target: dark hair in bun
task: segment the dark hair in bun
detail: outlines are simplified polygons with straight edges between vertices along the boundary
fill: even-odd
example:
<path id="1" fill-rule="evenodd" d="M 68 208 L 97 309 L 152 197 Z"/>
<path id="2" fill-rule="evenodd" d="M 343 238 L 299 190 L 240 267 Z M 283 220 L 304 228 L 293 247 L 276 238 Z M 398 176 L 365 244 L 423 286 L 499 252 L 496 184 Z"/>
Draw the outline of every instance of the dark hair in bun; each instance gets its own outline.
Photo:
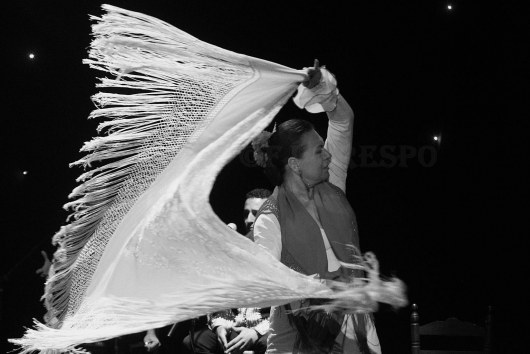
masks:
<path id="1" fill-rule="evenodd" d="M 300 158 L 305 150 L 306 147 L 302 144 L 301 139 L 304 134 L 314 129 L 314 125 L 307 121 L 299 119 L 291 119 L 280 124 L 272 134 L 268 140 L 268 146 L 262 148 L 267 156 L 264 170 L 266 175 L 273 184 L 278 186 L 282 184 L 288 159 L 291 157 Z"/>

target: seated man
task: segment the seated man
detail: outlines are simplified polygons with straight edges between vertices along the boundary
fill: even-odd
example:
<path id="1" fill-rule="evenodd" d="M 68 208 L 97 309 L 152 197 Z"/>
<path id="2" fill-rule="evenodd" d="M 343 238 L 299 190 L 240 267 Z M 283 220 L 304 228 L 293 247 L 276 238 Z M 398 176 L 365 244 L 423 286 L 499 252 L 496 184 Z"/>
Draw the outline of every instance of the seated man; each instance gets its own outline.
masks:
<path id="1" fill-rule="evenodd" d="M 237 354 L 250 349 L 257 354 L 265 353 L 269 326 L 268 320 L 270 308 L 263 309 L 253 308 L 241 308 L 225 310 L 191 320 L 190 333 L 183 340 L 184 347 L 188 349 L 189 353 L 200 354 L 221 354 L 226 351 Z M 261 206 L 272 193 L 266 189 L 254 189 L 246 194 L 244 208 L 245 236 L 252 240 L 252 229 L 256 214 Z M 152 351 L 161 345 L 154 330 L 149 330 L 144 339 L 147 350 Z M 231 222 L 228 227 L 235 228 Z"/>
<path id="2" fill-rule="evenodd" d="M 214 336 L 209 335 L 207 341 L 213 346 L 208 349 L 222 349 L 226 352 L 240 353 L 246 350 L 251 350 L 258 354 L 265 353 L 267 345 L 267 338 L 270 324 L 268 319 L 270 308 L 263 309 L 253 308 L 241 308 L 237 309 L 231 309 L 215 313 L 208 316 L 209 328 Z M 195 345 L 195 353 L 207 353 L 201 351 L 200 346 L 206 343 L 202 342 Z M 185 342 L 192 340 L 188 337 L 185 337 Z M 215 343 L 211 342 L 213 336 Z M 216 351 L 208 351 L 208 353 L 213 353 Z M 202 337 L 204 342 L 206 337 Z"/>
<path id="3" fill-rule="evenodd" d="M 184 340 L 184 345 L 189 349 L 191 353 L 200 354 L 208 354 L 228 352 L 239 353 L 247 350 L 251 350 L 258 354 L 265 353 L 269 326 L 268 320 L 270 308 L 263 309 L 253 308 L 240 308 L 238 309 L 230 309 L 218 312 L 208 315 L 208 326 L 196 327 Z M 246 194 L 244 208 L 245 236 L 252 240 L 252 229 L 256 214 L 261 206 L 272 193 L 266 189 L 254 189 Z"/>

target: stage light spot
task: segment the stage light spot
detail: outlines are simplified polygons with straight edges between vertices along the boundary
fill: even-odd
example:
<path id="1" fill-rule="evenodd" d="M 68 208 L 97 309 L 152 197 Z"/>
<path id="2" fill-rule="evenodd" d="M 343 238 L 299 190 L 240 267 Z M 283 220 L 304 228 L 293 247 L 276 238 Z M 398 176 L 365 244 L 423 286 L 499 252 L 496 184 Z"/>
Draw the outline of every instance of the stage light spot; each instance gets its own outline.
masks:
<path id="1" fill-rule="evenodd" d="M 33 53 L 31 53 L 28 55 L 29 59 L 34 59 L 35 58 L 35 54 Z"/>
<path id="2" fill-rule="evenodd" d="M 434 136 L 433 138 L 436 142 L 437 140 L 438 142 L 439 138 L 438 136 Z"/>
<path id="3" fill-rule="evenodd" d="M 449 10 L 452 10 L 452 5 L 447 5 L 447 9 Z"/>
<path id="4" fill-rule="evenodd" d="M 28 173 L 28 171 L 23 171 L 22 173 L 23 175 L 27 175 Z"/>

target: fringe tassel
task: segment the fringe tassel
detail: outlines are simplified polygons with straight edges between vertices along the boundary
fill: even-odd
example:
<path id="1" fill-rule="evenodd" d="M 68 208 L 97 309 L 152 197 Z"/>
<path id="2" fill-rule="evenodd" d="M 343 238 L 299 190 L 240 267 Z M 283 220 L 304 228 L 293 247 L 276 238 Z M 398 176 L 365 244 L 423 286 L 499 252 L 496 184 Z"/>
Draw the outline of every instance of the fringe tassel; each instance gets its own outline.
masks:
<path id="1" fill-rule="evenodd" d="M 59 331 L 35 320 L 35 329 L 28 330 L 24 338 L 10 341 L 24 348 L 23 353 L 29 353 L 35 350 L 54 350 L 61 348 L 75 352 L 72 342 L 89 343 L 104 340 L 131 333 L 135 333 L 197 317 L 214 308 L 236 308 L 241 303 L 241 299 L 246 298 L 248 302 L 253 301 L 252 307 L 265 307 L 278 305 L 308 297 L 328 298 L 332 300 L 329 304 L 313 306 L 296 310 L 300 311 L 323 310 L 329 313 L 339 311 L 358 313 L 374 312 L 377 308 L 377 303 L 391 298 L 390 305 L 402 308 L 406 302 L 403 298 L 403 284 L 398 281 L 386 282 L 378 280 L 376 284 L 369 280 L 362 286 L 338 282 L 326 283 L 333 286 L 333 290 L 318 281 L 307 283 L 296 292 L 291 288 L 282 288 L 277 281 L 269 282 L 262 279 L 247 279 L 245 288 L 234 283 L 232 279 L 226 278 L 224 284 L 216 277 L 214 287 L 201 286 L 203 295 L 198 294 L 192 283 L 185 284 L 178 295 L 167 295 L 159 297 L 155 307 L 151 301 L 122 298 L 117 299 L 107 298 L 102 302 L 91 304 L 89 299 L 78 312 L 74 324 L 67 319 Z M 187 310 L 174 315 L 174 307 Z M 83 328 L 79 328 L 78 323 L 84 324 Z M 38 347 L 34 347 L 36 342 L 40 343 Z M 296 273 L 300 280 L 303 276 Z M 378 297 L 373 294 L 383 295 Z M 122 326 L 127 323 L 127 327 Z"/>
<path id="2" fill-rule="evenodd" d="M 99 166 L 83 173 L 76 180 L 82 184 L 75 188 L 69 196 L 73 201 L 64 205 L 65 209 L 73 211 L 67 219 L 68 224 L 53 236 L 53 243 L 59 247 L 54 260 L 55 274 L 48 279 L 44 297 L 49 314 L 60 321 L 78 308 L 83 289 L 72 292 L 72 276 L 90 256 L 82 253 L 88 242 L 100 242 L 103 246 L 112 233 L 120 218 L 177 153 L 179 148 L 200 131 L 206 115 L 216 101 L 202 97 L 205 91 L 210 93 L 212 97 L 219 97 L 219 91 L 244 79 L 250 73 L 241 64 L 245 63 L 244 56 L 204 43 L 164 22 L 148 16 L 103 4 L 106 14 L 101 17 L 90 16 L 96 23 L 92 26 L 94 37 L 88 59 L 84 60 L 91 68 L 113 74 L 117 78 L 101 78 L 97 88 L 128 90 L 128 94 L 101 92 L 92 97 L 97 108 L 90 114 L 89 119 L 106 119 L 97 127 L 98 133 L 105 134 L 85 143 L 80 151 L 90 153 L 69 166 L 91 167 L 96 162 Z M 176 110 L 176 106 L 186 102 L 185 97 L 194 97 L 194 107 L 187 107 L 182 111 Z M 134 176 L 144 171 L 152 171 L 151 176 L 142 176 L 142 181 L 135 180 Z M 194 81 L 194 76 L 209 77 L 209 82 Z M 96 265 L 99 254 L 91 254 L 91 259 Z M 174 145 L 168 145 L 167 139 L 175 141 Z M 89 273 L 96 268 L 94 264 L 90 269 L 85 270 Z M 87 281 L 91 274 L 86 274 Z"/>

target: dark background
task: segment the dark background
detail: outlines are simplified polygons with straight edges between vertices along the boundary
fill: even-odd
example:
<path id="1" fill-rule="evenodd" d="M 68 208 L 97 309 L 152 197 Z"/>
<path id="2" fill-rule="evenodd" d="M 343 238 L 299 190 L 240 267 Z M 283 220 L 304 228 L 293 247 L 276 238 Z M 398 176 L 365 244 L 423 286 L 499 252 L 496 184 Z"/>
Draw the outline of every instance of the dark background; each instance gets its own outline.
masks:
<path id="1" fill-rule="evenodd" d="M 528 100 L 528 54 L 528 19 L 520 2 L 456 1 L 331 1 L 321 2 L 143 1 L 113 1 L 109 3 L 160 18 L 202 40 L 230 50 L 300 69 L 311 65 L 316 57 L 337 76 L 340 91 L 355 110 L 354 155 L 347 185 L 347 195 L 358 216 L 362 248 L 377 253 L 384 275 L 396 275 L 407 284 L 410 303 L 419 303 L 421 322 L 453 316 L 476 322 L 483 322 L 488 304 L 493 307 L 494 345 L 499 353 L 522 352 L 523 315 L 528 309 L 524 271 L 527 199 L 528 132 L 527 111 L 523 109 L 523 99 Z M 86 57 L 90 39 L 89 14 L 101 15 L 100 1 L 12 1 L 2 5 L 3 100 L 2 109 L 2 226 L 1 300 L 2 346 L 6 338 L 19 337 L 34 317 L 40 320 L 44 311 L 39 299 L 43 291 L 43 279 L 34 273 L 42 264 L 41 249 L 52 254 L 51 237 L 64 224 L 67 213 L 61 208 L 82 169 L 69 169 L 67 164 L 80 158 L 79 147 L 94 136 L 97 122 L 87 120 L 98 74 L 80 61 Z M 222 170 L 211 194 L 211 203 L 222 220 L 242 226 L 244 193 L 255 187 L 271 187 L 259 168 L 252 165 L 245 150 Z M 408 353 L 410 308 L 394 310 L 384 307 L 375 315 L 384 353 Z M 278 122 L 295 116 L 310 119 L 325 136 L 326 115 L 308 115 L 289 102 L 277 117 Z M 385 145 L 394 150 L 385 160 L 380 154 Z M 422 151 L 431 154 L 411 156 Z"/>

